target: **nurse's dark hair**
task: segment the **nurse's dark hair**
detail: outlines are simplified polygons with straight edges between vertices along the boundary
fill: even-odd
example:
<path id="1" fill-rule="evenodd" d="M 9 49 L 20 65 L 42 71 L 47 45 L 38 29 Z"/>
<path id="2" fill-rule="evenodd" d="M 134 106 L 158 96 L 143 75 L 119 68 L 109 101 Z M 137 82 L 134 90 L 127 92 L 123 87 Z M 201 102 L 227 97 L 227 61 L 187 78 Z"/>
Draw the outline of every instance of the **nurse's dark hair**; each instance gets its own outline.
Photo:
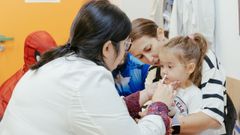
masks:
<path id="1" fill-rule="evenodd" d="M 31 67 L 31 69 L 37 69 L 47 63 L 57 58 L 62 57 L 68 55 L 75 55 L 82 58 L 90 60 L 94 62 L 98 65 L 103 66 L 107 68 L 103 60 L 103 56 L 102 52 L 104 44 L 108 41 L 112 41 L 112 43 L 117 53 L 118 53 L 120 46 L 119 42 L 127 38 L 131 31 L 131 23 L 127 15 L 116 6 L 112 4 L 106 0 L 93 0 L 83 5 L 79 11 L 74 20 L 71 27 L 70 32 L 70 36 L 67 43 L 54 49 L 49 51 L 42 55 L 40 61 Z"/>

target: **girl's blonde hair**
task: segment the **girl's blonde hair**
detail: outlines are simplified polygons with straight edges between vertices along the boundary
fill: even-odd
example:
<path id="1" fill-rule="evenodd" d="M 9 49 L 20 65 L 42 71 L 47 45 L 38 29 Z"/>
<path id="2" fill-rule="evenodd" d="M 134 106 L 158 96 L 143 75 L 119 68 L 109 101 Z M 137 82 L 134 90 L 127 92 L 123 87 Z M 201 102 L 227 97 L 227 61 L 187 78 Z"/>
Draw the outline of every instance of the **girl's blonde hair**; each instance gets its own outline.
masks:
<path id="1" fill-rule="evenodd" d="M 190 61 L 193 60 L 195 63 L 196 64 L 194 72 L 190 74 L 189 78 L 195 85 L 199 86 L 201 82 L 202 75 L 201 73 L 203 60 L 208 48 L 208 45 L 206 40 L 203 35 L 199 34 L 200 33 L 196 33 L 188 36 L 179 36 L 171 39 L 168 43 L 163 46 L 163 49 L 174 49 L 179 50 L 177 54 L 176 52 L 176 55 L 179 59 L 181 63 L 185 64 Z"/>

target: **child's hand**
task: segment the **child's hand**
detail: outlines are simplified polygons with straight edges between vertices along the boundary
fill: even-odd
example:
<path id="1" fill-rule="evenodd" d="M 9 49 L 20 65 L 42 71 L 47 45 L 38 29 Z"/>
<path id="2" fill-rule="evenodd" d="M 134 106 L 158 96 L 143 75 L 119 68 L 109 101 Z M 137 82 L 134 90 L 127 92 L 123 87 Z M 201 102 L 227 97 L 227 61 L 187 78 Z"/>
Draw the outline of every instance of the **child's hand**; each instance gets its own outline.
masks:
<path id="1" fill-rule="evenodd" d="M 157 88 L 158 88 L 158 83 L 160 82 L 156 82 L 152 83 L 152 84 L 147 86 L 145 90 L 146 90 L 149 98 L 149 100 L 151 100 L 154 93 Z"/>
<path id="2" fill-rule="evenodd" d="M 176 80 L 177 81 L 174 81 L 167 83 L 168 84 L 172 85 L 173 89 L 176 90 L 180 87 L 181 83 L 180 81 Z M 166 84 L 166 82 L 165 79 L 166 81 L 167 75 L 164 75 L 162 79 L 161 78 L 160 83 L 165 84 Z"/>
<path id="3" fill-rule="evenodd" d="M 168 115 L 171 117 L 173 117 L 176 113 L 176 109 L 174 103 L 172 103 L 172 105 L 168 107 L 169 111 Z"/>
<path id="4" fill-rule="evenodd" d="M 169 84 L 169 85 L 161 83 L 160 84 L 159 82 L 158 87 L 155 91 L 152 97 L 152 101 L 155 102 L 160 102 L 158 101 L 165 103 L 168 107 L 172 104 L 174 96 L 174 93 L 173 86 Z"/>

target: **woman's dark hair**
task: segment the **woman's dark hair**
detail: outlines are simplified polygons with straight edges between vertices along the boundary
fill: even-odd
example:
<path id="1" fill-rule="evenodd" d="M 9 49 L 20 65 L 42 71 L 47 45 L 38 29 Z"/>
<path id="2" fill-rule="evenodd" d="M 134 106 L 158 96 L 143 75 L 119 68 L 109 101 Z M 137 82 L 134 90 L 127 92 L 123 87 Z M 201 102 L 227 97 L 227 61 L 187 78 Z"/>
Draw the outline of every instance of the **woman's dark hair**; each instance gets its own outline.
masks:
<path id="1" fill-rule="evenodd" d="M 65 45 L 57 47 L 57 48 L 49 51 L 44 54 L 41 58 L 39 62 L 31 67 L 32 70 L 37 69 L 47 63 L 57 58 L 67 55 L 72 55 L 74 54 L 78 56 L 92 61 L 99 65 L 105 66 L 107 69 L 103 60 L 103 56 L 102 51 L 104 43 L 110 40 L 113 44 L 117 53 L 119 50 L 119 42 L 127 38 L 131 31 L 131 23 L 129 19 L 123 11 L 122 11 L 116 6 L 112 4 L 106 0 L 98 0 L 96 1 L 94 0 L 87 3 L 80 9 L 73 22 L 71 27 L 70 34 L 68 41 Z"/>

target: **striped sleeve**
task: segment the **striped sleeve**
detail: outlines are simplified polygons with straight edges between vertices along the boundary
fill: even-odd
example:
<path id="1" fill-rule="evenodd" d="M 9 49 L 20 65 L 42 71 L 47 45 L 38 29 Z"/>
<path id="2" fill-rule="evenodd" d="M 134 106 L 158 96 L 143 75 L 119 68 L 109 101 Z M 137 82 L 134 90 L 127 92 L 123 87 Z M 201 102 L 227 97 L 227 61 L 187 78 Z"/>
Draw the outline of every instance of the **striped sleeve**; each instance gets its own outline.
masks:
<path id="1" fill-rule="evenodd" d="M 225 85 L 226 77 L 224 72 L 214 53 L 213 52 L 209 50 L 206 55 L 204 59 L 202 73 L 202 79 L 201 83 L 200 88 L 202 92 L 203 104 L 203 108 L 202 112 L 217 120 L 225 127 L 224 124 L 224 108 L 226 105 L 226 90 Z"/>
<path id="2" fill-rule="evenodd" d="M 145 81 L 145 88 L 146 88 L 153 83 L 159 81 L 161 78 L 160 71 L 161 73 L 160 69 L 161 68 L 156 66 L 152 66 L 148 69 L 148 73 Z"/>

